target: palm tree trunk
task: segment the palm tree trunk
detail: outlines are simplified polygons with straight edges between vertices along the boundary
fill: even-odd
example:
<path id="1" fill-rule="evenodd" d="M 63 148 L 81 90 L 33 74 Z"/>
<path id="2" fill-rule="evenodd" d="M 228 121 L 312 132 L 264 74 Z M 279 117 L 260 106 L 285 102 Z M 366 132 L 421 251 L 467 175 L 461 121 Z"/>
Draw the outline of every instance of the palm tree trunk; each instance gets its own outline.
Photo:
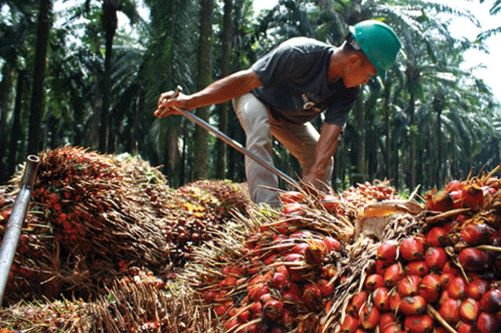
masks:
<path id="1" fill-rule="evenodd" d="M 202 89 L 210 83 L 212 76 L 212 24 L 213 0 L 201 0 L 201 12 L 200 16 L 201 20 L 198 56 L 198 80 L 197 85 L 198 89 Z M 209 155 L 208 134 L 203 128 L 196 127 L 194 135 L 195 146 L 194 157 L 194 179 L 204 179 L 208 178 L 208 171 L 209 167 L 208 160 Z M 197 115 L 203 120 L 208 121 L 209 117 L 209 107 L 204 107 L 197 110 Z"/>
<path id="2" fill-rule="evenodd" d="M 363 107 L 360 99 L 358 99 L 355 105 L 355 110 L 356 126 L 358 133 L 357 147 L 355 147 L 357 154 L 357 169 L 358 177 L 357 181 L 361 182 L 366 180 L 367 172 L 366 149 L 366 137 L 365 116 L 363 111 Z"/>
<path id="3" fill-rule="evenodd" d="M 411 92 L 409 103 L 409 108 L 410 130 L 410 154 L 409 158 L 410 172 L 410 177 L 409 182 L 410 183 L 406 184 L 412 188 L 415 188 L 416 184 L 417 171 L 416 168 L 416 155 L 417 147 L 416 132 L 415 113 L 415 95 Z"/>
<path id="4" fill-rule="evenodd" d="M 102 82 L 102 91 L 103 101 L 100 118 L 99 141 L 99 150 L 102 152 L 110 152 L 115 148 L 111 146 L 113 141 L 108 139 L 108 134 L 113 135 L 109 129 L 109 119 L 111 91 L 111 78 L 112 56 L 113 41 L 117 26 L 117 8 L 113 1 L 103 1 L 103 7 L 102 22 L 105 33 L 105 63 L 104 74 Z"/>
<path id="5" fill-rule="evenodd" d="M 51 0 L 40 0 L 40 5 L 38 19 L 37 34 L 36 49 L 34 66 L 32 92 L 31 101 L 29 123 L 28 141 L 27 150 L 28 154 L 37 154 L 43 146 L 43 141 L 41 135 L 41 123 L 43 112 L 44 86 L 46 59 L 48 44 L 48 40 L 52 17 L 51 18 L 52 4 Z"/>
<path id="6" fill-rule="evenodd" d="M 17 161 L 18 142 L 20 140 L 22 131 L 21 124 L 21 117 L 23 102 L 26 74 L 25 70 L 21 70 L 18 74 L 17 80 L 16 91 L 16 95 L 13 118 L 11 130 L 8 161 L 8 167 L 7 169 L 8 175 L 13 175 Z"/>
<path id="7" fill-rule="evenodd" d="M 444 105 L 444 95 L 442 90 L 439 90 L 436 94 L 433 103 L 433 108 L 436 114 L 435 139 L 436 137 L 436 152 L 437 150 L 436 156 L 433 160 L 434 164 L 433 185 L 437 186 L 441 182 L 442 178 L 442 130 L 441 132 L 442 123 L 441 125 L 442 120 L 441 116 Z"/>
<path id="8" fill-rule="evenodd" d="M 233 10 L 233 0 L 225 0 L 224 3 L 223 32 L 223 42 L 222 46 L 223 50 L 221 64 L 221 76 L 224 77 L 228 75 L 230 71 L 231 57 L 231 52 L 233 29 L 232 8 Z M 227 156 L 227 147 L 221 140 L 217 140 L 217 147 L 216 177 L 223 180 L 226 176 Z M 229 107 L 228 103 L 223 103 L 219 113 L 219 128 L 223 133 L 227 133 L 228 127 L 228 111 Z"/>
<path id="9" fill-rule="evenodd" d="M 12 80 L 12 67 L 8 63 L 4 65 L 2 76 L 3 78 L 0 84 L 0 133 L 6 133 L 9 104 L 9 98 L 11 90 Z M 6 153 L 7 144 L 0 144 L 0 182 L 6 180 L 10 175 L 9 173 L 5 172 L 7 168 L 5 167 L 7 162 L 3 158 Z M 6 136 L 3 136 L 3 139 L 6 139 Z"/>
<path id="10" fill-rule="evenodd" d="M 383 107 L 384 121 L 385 136 L 384 155 L 385 166 L 384 171 L 384 177 L 390 180 L 391 176 L 391 144 L 390 115 L 390 108 L 391 88 L 391 84 L 388 79 L 385 83 L 385 87 L 383 97 L 384 103 Z"/>

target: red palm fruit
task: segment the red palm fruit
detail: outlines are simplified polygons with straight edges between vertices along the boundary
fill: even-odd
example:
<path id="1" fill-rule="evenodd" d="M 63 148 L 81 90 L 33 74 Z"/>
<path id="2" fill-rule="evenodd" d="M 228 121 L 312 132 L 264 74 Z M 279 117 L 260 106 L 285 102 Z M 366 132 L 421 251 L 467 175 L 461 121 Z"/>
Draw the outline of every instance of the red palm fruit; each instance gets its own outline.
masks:
<path id="1" fill-rule="evenodd" d="M 304 195 L 302 192 L 296 191 L 285 191 L 287 192 L 283 192 L 279 193 L 279 196 L 282 202 L 282 203 L 286 204 L 291 203 L 300 202 L 304 200 Z"/>
<path id="2" fill-rule="evenodd" d="M 385 287 L 378 287 L 373 293 L 373 299 L 374 303 L 378 309 L 382 311 L 386 311 L 389 310 L 389 290 Z"/>
<path id="3" fill-rule="evenodd" d="M 489 266 L 489 258 L 488 254 L 483 251 L 476 248 L 466 248 L 460 251 L 458 258 L 459 262 L 463 268 L 467 271 L 477 272 L 481 272 L 487 270 Z"/>
<path id="4" fill-rule="evenodd" d="M 238 314 L 237 319 L 238 317 L 239 322 L 244 323 L 248 322 L 250 318 L 250 311 L 248 310 L 246 310 Z"/>
<path id="5" fill-rule="evenodd" d="M 262 295 L 259 300 L 262 304 L 264 304 L 269 301 L 274 299 L 275 298 L 271 295 L 273 294 L 268 293 L 263 295 Z"/>
<path id="6" fill-rule="evenodd" d="M 468 186 L 466 186 L 463 192 L 463 202 L 465 207 L 468 207 L 474 209 L 481 207 L 483 204 L 484 198 L 483 194 L 483 190 L 478 186 L 474 184 Z"/>
<path id="7" fill-rule="evenodd" d="M 420 284 L 421 279 L 419 276 L 415 275 L 407 275 L 402 278 L 397 284 L 397 288 L 398 292 L 402 298 L 408 296 L 413 296 L 417 294 L 418 292 L 419 282 Z"/>
<path id="8" fill-rule="evenodd" d="M 261 313 L 262 309 L 262 304 L 258 301 L 254 301 L 249 308 L 249 310 L 254 316 Z"/>
<path id="9" fill-rule="evenodd" d="M 289 330 L 290 330 L 294 327 L 295 323 L 296 320 L 294 315 L 289 311 L 288 310 L 284 310 L 282 315 L 281 322 L 284 327 Z"/>
<path id="10" fill-rule="evenodd" d="M 500 327 L 501 329 L 501 324 L 499 323 L 494 315 L 490 313 L 482 312 L 479 316 L 476 325 L 476 329 L 482 333 L 488 333 L 499 332 Z"/>
<path id="11" fill-rule="evenodd" d="M 445 251 L 442 247 L 430 247 L 426 250 L 424 259 L 427 265 L 431 270 L 436 271 L 440 271 L 444 265 L 447 261 L 448 257 Z"/>
<path id="12" fill-rule="evenodd" d="M 449 192 L 451 191 L 462 190 L 464 189 L 464 184 L 460 181 L 456 180 L 452 180 L 445 186 L 445 190 Z"/>
<path id="13" fill-rule="evenodd" d="M 262 312 L 264 316 L 265 317 L 269 319 L 274 321 L 278 321 L 282 317 L 283 311 L 283 303 L 280 301 L 273 299 L 271 299 L 266 302 L 263 306 L 263 308 Z"/>
<path id="14" fill-rule="evenodd" d="M 323 298 L 330 296 L 333 294 L 334 287 L 333 283 L 329 284 L 329 281 L 328 281 L 324 279 L 320 279 L 317 284 Z"/>
<path id="15" fill-rule="evenodd" d="M 358 319 L 355 317 L 348 315 L 347 315 L 342 323 L 340 327 L 340 332 L 343 333 L 353 333 L 357 330 L 359 323 Z"/>
<path id="16" fill-rule="evenodd" d="M 439 278 L 441 285 L 442 288 L 445 289 L 447 288 L 450 282 L 456 275 L 454 275 L 450 273 L 442 273 Z"/>
<path id="17" fill-rule="evenodd" d="M 224 326 L 226 330 L 229 330 L 238 325 L 239 323 L 237 319 L 232 319 L 228 321 L 227 321 Z"/>
<path id="18" fill-rule="evenodd" d="M 467 285 L 466 290 L 466 294 L 467 296 L 476 300 L 480 300 L 485 293 L 486 293 L 488 289 L 488 285 L 486 281 L 477 278 L 472 281 Z"/>
<path id="19" fill-rule="evenodd" d="M 373 291 L 378 288 L 384 286 L 384 280 L 382 275 L 378 274 L 372 274 L 367 277 L 364 285 L 365 285 L 366 290 L 371 291 Z"/>
<path id="20" fill-rule="evenodd" d="M 461 236 L 464 241 L 471 245 L 483 244 L 487 243 L 490 238 L 494 233 L 494 229 L 487 225 L 483 223 L 475 224 L 471 223 L 462 227 L 461 232 Z"/>
<path id="21" fill-rule="evenodd" d="M 288 203 L 283 205 L 282 210 L 283 213 L 287 215 L 294 214 L 298 214 L 300 215 L 304 213 L 305 204 L 304 206 L 303 204 L 296 202 L 291 202 L 293 203 Z"/>
<path id="22" fill-rule="evenodd" d="M 492 289 L 488 291 L 481 297 L 480 303 L 482 311 L 486 312 L 495 313 L 501 310 L 501 289 Z"/>
<path id="23" fill-rule="evenodd" d="M 454 209 L 462 208 L 464 203 L 464 191 L 460 190 L 456 191 L 453 191 L 449 192 L 449 195 L 452 200 Z"/>
<path id="24" fill-rule="evenodd" d="M 474 328 L 472 324 L 467 323 L 463 322 L 459 322 L 456 327 L 456 329 L 457 333 L 474 333 Z"/>
<path id="25" fill-rule="evenodd" d="M 209 290 L 203 293 L 203 298 L 205 302 L 206 303 L 208 304 L 214 301 L 217 295 L 217 292 L 213 290 Z"/>
<path id="26" fill-rule="evenodd" d="M 375 264 L 375 271 L 377 274 L 384 275 L 384 273 L 388 265 L 386 265 L 383 261 L 376 259 Z"/>
<path id="27" fill-rule="evenodd" d="M 475 321 L 478 317 L 480 311 L 480 307 L 479 303 L 475 300 L 471 298 L 468 298 L 463 301 L 462 302 L 460 306 L 460 316 L 462 320 L 467 322 L 471 322 Z"/>
<path id="28" fill-rule="evenodd" d="M 406 316 L 404 323 L 404 327 L 411 333 L 431 333 L 433 330 L 433 319 L 429 315 L 423 314 L 425 315 L 414 315 Z"/>
<path id="29" fill-rule="evenodd" d="M 386 241 L 380 245 L 377 249 L 377 259 L 381 260 L 382 261 L 387 265 L 393 264 L 395 261 L 398 247 L 398 243 L 395 241 L 393 241 L 389 240 L 391 241 Z"/>
<path id="30" fill-rule="evenodd" d="M 302 300 L 305 306 L 309 309 L 314 311 L 321 307 L 321 292 L 319 288 L 314 284 L 309 284 L 304 287 Z"/>
<path id="31" fill-rule="evenodd" d="M 450 299 L 452 299 L 447 291 L 448 290 L 443 290 L 441 294 L 438 302 L 440 306 L 441 304 L 442 306 L 442 304 Z"/>
<path id="32" fill-rule="evenodd" d="M 329 313 L 331 309 L 333 304 L 333 300 L 329 300 L 325 303 L 324 308 L 325 313 Z"/>
<path id="33" fill-rule="evenodd" d="M 393 313 L 382 313 L 380 319 L 378 326 L 380 331 L 382 331 L 388 326 L 396 323 L 395 320 Z"/>
<path id="34" fill-rule="evenodd" d="M 460 274 L 460 271 L 458 267 L 451 261 L 447 261 L 442 268 L 442 273 L 448 273 L 452 274 L 456 276 Z"/>
<path id="35" fill-rule="evenodd" d="M 464 278 L 462 277 L 457 276 L 452 279 L 449 283 L 447 287 L 447 290 L 450 297 L 454 299 L 461 299 L 465 296 L 466 288 L 466 282 Z"/>
<path id="36" fill-rule="evenodd" d="M 419 295 L 423 297 L 429 304 L 434 303 L 439 299 L 440 295 L 441 288 L 440 279 L 438 275 L 432 273 L 424 276 L 419 285 Z"/>
<path id="37" fill-rule="evenodd" d="M 429 268 L 426 263 L 426 262 L 422 260 L 420 261 L 413 261 L 408 263 L 405 267 L 405 271 L 407 275 L 413 275 L 424 276 L 429 273 Z"/>
<path id="38" fill-rule="evenodd" d="M 366 305 L 362 307 L 359 318 L 361 324 L 364 329 L 371 330 L 377 327 L 380 317 L 380 313 L 379 309 L 375 306 L 367 306 L 367 303 Z"/>
<path id="39" fill-rule="evenodd" d="M 298 294 L 290 292 L 291 291 L 284 291 L 286 292 L 282 292 L 282 300 L 286 303 L 291 304 L 295 304 L 299 302 L 300 298 Z"/>
<path id="40" fill-rule="evenodd" d="M 406 260 L 410 261 L 422 259 L 424 254 L 424 249 L 423 242 L 422 238 L 415 236 L 411 237 L 405 238 L 400 245 L 400 253 L 402 257 Z"/>
<path id="41" fill-rule="evenodd" d="M 340 251 L 341 249 L 341 243 L 336 239 L 332 237 L 328 236 L 323 239 L 323 243 L 324 243 L 327 249 L 327 252 L 336 251 Z"/>
<path id="42" fill-rule="evenodd" d="M 270 280 L 270 285 L 275 288 L 280 290 L 285 287 L 288 283 L 287 277 L 282 273 L 279 272 L 275 272 L 271 281 Z"/>
<path id="43" fill-rule="evenodd" d="M 404 270 L 401 264 L 399 263 L 395 263 L 388 267 L 385 271 L 383 278 L 385 286 L 389 288 L 394 286 L 404 275 Z"/>
<path id="44" fill-rule="evenodd" d="M 432 246 L 437 247 L 444 246 L 447 235 L 447 233 L 444 228 L 436 226 L 432 228 L 427 232 L 425 237 L 425 241 L 428 246 Z"/>
<path id="45" fill-rule="evenodd" d="M 222 316 L 226 313 L 227 309 L 223 304 L 218 306 L 214 308 L 214 310 L 217 316 L 221 317 Z"/>
<path id="46" fill-rule="evenodd" d="M 250 289 L 249 294 L 250 298 L 254 301 L 258 301 L 262 295 L 269 293 L 269 289 L 268 286 L 263 283 L 260 283 L 256 284 Z"/>
<path id="47" fill-rule="evenodd" d="M 337 209 L 339 206 L 339 198 L 333 195 L 328 194 L 324 196 L 320 201 L 322 205 L 328 212 L 335 213 Z"/>
<path id="48" fill-rule="evenodd" d="M 284 255 L 283 261 L 286 262 L 296 262 L 300 261 L 304 259 L 304 257 L 302 254 L 296 253 L 292 253 L 285 256 Z"/>
<path id="49" fill-rule="evenodd" d="M 309 244 L 305 243 L 299 243 L 293 246 L 290 252 L 293 253 L 304 255 L 304 254 L 306 250 L 309 246 Z"/>
<path id="50" fill-rule="evenodd" d="M 455 324 L 458 322 L 459 318 L 459 313 L 460 301 L 450 298 L 442 303 L 439 309 L 439 312 L 443 319 L 447 321 L 447 322 L 451 324 Z"/>
<path id="51" fill-rule="evenodd" d="M 394 290 L 390 292 L 389 298 L 389 302 L 390 310 L 393 312 L 399 311 L 398 310 L 401 304 L 401 298 L 397 291 L 395 290 Z"/>
<path id="52" fill-rule="evenodd" d="M 427 304 L 424 298 L 418 295 L 419 296 L 410 296 L 402 298 L 399 309 L 400 312 L 406 315 L 415 315 L 422 314 L 427 311 L 426 310 L 426 306 Z"/>
<path id="53" fill-rule="evenodd" d="M 434 211 L 439 211 L 444 212 L 453 209 L 453 203 L 452 199 L 447 191 L 442 191 L 435 193 L 426 193 L 425 196 L 427 200 L 426 203 L 426 209 Z"/>
<path id="54" fill-rule="evenodd" d="M 358 314 L 361 308 L 366 302 L 368 297 L 368 293 L 363 290 L 354 295 L 350 303 L 347 308 L 347 312 L 351 315 L 354 316 L 358 316 Z"/>

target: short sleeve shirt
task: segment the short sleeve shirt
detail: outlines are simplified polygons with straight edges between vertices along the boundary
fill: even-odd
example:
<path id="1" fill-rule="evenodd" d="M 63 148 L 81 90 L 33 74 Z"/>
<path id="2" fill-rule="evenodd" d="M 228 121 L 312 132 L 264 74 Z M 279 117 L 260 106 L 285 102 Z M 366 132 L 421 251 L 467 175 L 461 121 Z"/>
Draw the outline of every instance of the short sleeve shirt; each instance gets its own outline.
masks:
<path id="1" fill-rule="evenodd" d="M 334 83 L 328 83 L 328 73 L 331 56 L 335 49 L 329 45 L 310 38 L 296 37 L 283 43 L 253 64 L 251 68 L 261 80 L 262 86 L 252 91 L 256 97 L 269 107 L 272 115 L 278 119 L 286 120 L 298 124 L 306 123 L 325 111 L 325 122 L 344 126 L 349 112 L 360 92 L 360 87 L 346 88 L 341 78 Z"/>

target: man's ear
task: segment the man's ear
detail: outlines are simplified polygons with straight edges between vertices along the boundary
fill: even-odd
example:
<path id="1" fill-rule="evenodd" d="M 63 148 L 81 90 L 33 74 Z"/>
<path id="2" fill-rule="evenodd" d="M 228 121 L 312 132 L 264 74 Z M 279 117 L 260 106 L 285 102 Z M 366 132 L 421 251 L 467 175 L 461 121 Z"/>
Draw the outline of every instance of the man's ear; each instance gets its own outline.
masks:
<path id="1" fill-rule="evenodd" d="M 353 52 L 354 53 L 350 53 L 348 57 L 348 61 L 352 68 L 353 67 L 358 67 L 362 65 L 363 63 L 363 59 L 361 55 L 359 53 Z"/>

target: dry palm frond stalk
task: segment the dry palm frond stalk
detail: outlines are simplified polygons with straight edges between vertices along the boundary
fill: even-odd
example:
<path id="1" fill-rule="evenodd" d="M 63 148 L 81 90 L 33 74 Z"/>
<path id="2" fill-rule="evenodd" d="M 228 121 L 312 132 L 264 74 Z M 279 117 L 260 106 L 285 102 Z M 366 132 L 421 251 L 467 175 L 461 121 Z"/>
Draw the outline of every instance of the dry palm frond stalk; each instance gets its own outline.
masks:
<path id="1" fill-rule="evenodd" d="M 153 277 L 151 273 L 135 268 L 135 276 L 126 277 L 114 282 L 94 303 L 85 303 L 81 301 L 52 301 L 46 300 L 29 303 L 22 302 L 5 309 L 0 309 L 0 330 L 7 327 L 25 332 L 83 332 L 94 333 L 103 332 L 111 333 L 128 332 L 213 333 L 221 332 L 217 320 L 192 290 L 179 284 L 171 284 L 166 287 L 164 282 Z"/>
<path id="2" fill-rule="evenodd" d="M 0 332 L 12 333 L 23 332 L 37 333 L 60 332 L 78 333 L 83 332 L 88 332 L 92 325 L 93 318 L 89 315 L 91 304 L 80 301 L 71 301 L 65 300 L 51 301 L 45 300 L 36 301 L 29 303 L 23 301 L 9 307 L 0 309 Z"/>

